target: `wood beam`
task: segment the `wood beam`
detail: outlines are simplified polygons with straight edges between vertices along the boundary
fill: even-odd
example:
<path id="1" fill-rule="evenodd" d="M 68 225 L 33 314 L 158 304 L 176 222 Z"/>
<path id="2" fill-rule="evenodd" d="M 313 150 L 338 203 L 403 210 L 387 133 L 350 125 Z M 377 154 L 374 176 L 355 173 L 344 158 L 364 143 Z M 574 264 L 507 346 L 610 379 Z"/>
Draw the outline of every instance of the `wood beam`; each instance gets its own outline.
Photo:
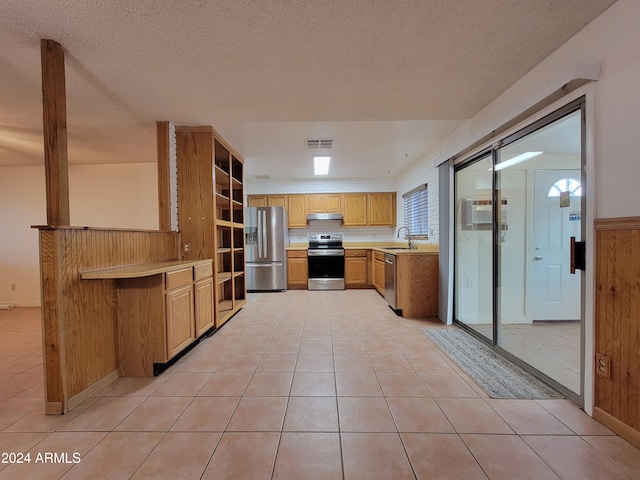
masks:
<path id="1" fill-rule="evenodd" d="M 42 82 L 43 106 L 44 151 L 46 186 L 47 222 L 49 226 L 70 226 L 69 203 L 66 104 L 64 49 L 60 44 L 52 40 L 42 38 L 41 47 Z"/>
<path id="2" fill-rule="evenodd" d="M 159 228 L 160 230 L 171 231 L 171 207 L 170 176 L 169 130 L 169 122 L 163 121 L 156 121 L 157 150 L 157 163 L 158 185 Z"/>

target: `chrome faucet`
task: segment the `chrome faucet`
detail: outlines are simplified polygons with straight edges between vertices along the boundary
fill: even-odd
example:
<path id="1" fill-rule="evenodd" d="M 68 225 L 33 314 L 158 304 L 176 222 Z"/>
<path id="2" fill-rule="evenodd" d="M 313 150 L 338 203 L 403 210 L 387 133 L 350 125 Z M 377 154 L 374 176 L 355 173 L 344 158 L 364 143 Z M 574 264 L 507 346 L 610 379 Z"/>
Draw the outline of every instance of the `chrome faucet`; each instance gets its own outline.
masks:
<path id="1" fill-rule="evenodd" d="M 398 239 L 400 236 L 400 232 L 403 228 L 407 230 L 408 248 L 411 249 L 416 249 L 416 247 L 411 237 L 411 233 L 409 227 L 405 226 L 403 226 L 398 229 L 397 236 Z"/>

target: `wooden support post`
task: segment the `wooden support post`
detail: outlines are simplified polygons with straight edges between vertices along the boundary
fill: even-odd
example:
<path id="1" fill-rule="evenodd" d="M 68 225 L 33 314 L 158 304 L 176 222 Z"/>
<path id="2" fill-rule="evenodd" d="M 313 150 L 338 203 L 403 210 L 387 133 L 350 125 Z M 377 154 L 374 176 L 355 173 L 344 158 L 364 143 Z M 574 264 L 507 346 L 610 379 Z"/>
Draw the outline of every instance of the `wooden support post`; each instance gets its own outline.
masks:
<path id="1" fill-rule="evenodd" d="M 169 122 L 163 121 L 156 121 L 157 150 L 157 159 L 158 191 L 159 223 L 159 230 L 171 231 L 171 212 L 170 171 L 169 134 Z"/>
<path id="2" fill-rule="evenodd" d="M 65 77 L 64 50 L 60 43 L 47 39 L 41 39 L 41 46 L 44 146 L 47 210 L 47 223 L 51 226 L 70 226 L 69 203 L 68 170 Z"/>

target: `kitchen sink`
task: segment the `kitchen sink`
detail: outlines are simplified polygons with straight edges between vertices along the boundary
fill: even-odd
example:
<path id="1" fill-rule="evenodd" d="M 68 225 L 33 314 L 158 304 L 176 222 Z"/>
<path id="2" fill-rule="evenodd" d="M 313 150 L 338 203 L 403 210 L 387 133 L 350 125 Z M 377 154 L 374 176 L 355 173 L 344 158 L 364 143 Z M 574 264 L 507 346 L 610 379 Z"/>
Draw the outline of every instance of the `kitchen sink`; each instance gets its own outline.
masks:
<path id="1" fill-rule="evenodd" d="M 389 247 L 384 246 L 386 247 L 379 247 L 388 250 L 408 250 L 411 248 L 407 247 L 387 246 Z"/>

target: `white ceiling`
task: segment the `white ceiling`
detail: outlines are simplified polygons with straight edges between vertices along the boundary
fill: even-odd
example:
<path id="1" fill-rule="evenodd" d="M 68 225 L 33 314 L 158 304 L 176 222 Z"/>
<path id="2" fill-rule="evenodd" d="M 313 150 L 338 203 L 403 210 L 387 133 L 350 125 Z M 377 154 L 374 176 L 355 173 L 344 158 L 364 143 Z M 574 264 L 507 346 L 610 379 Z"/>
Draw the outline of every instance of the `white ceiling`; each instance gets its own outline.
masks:
<path id="1" fill-rule="evenodd" d="M 195 0 L 68 0 L 64 1 L 2 0 L 0 12 L 0 166 L 43 164 L 39 39 L 51 38 L 66 48 L 69 163 L 155 162 L 155 120 L 169 120 L 181 125 L 212 125 L 246 158 L 246 176 L 269 175 L 275 179 L 312 178 L 312 152 L 305 147 L 306 138 L 333 138 L 333 158 L 329 178 L 396 177 L 603 11 L 615 0 L 321 0 L 221 0 L 204 2 Z"/>

